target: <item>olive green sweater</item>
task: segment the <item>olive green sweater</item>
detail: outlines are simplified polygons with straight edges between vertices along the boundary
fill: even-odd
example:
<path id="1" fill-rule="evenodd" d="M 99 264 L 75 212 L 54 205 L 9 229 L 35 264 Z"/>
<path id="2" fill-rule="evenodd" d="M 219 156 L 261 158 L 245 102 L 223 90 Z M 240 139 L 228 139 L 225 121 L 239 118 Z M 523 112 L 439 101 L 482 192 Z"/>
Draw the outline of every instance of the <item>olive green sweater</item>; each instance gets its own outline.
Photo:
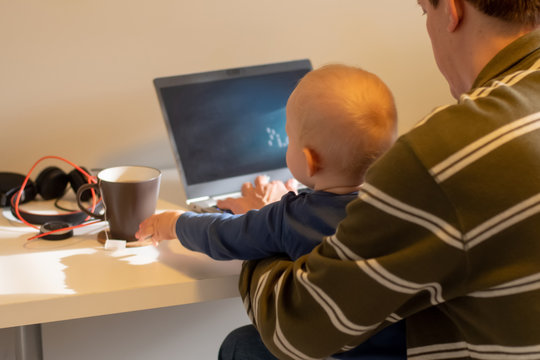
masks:
<path id="1" fill-rule="evenodd" d="M 480 74 L 471 91 L 463 95 L 456 104 L 437 109 L 411 131 L 400 138 L 392 149 L 371 168 L 357 199 L 348 205 L 346 218 L 340 224 L 335 235 L 328 238 L 311 253 L 294 262 L 276 258 L 245 262 L 241 275 L 240 290 L 247 310 L 268 348 L 280 359 L 318 359 L 356 346 L 382 328 L 406 318 L 408 355 L 409 359 L 540 359 L 540 32 L 536 31 L 519 39 L 496 55 Z"/>

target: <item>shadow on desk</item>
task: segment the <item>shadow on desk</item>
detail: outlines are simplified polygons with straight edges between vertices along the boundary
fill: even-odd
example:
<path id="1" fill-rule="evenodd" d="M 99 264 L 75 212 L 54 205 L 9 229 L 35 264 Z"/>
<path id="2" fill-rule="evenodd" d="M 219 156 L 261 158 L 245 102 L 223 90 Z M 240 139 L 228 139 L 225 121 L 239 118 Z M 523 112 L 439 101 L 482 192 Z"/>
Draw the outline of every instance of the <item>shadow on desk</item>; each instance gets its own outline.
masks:
<path id="1" fill-rule="evenodd" d="M 224 261 L 214 260 L 204 254 L 195 252 L 185 249 L 181 253 L 175 252 L 171 246 L 161 243 L 158 248 L 160 253 L 158 260 L 163 264 L 181 273 L 196 279 L 203 279 L 211 277 L 221 273 L 223 275 L 238 274 L 241 267 L 241 261 L 237 260 L 229 261 Z M 182 248 L 180 244 L 176 244 L 178 240 L 172 240 L 171 242 L 175 243 L 175 247 Z"/>
<path id="2" fill-rule="evenodd" d="M 240 261 L 215 261 L 204 255 L 184 249 L 176 241 L 163 242 L 157 247 L 150 246 L 109 251 L 99 248 L 92 253 L 78 254 L 62 257 L 60 261 L 64 267 L 65 279 L 65 286 L 76 293 L 92 293 L 106 291 L 115 291 L 121 289 L 139 288 L 198 281 L 229 276 L 238 275 L 241 265 Z"/>

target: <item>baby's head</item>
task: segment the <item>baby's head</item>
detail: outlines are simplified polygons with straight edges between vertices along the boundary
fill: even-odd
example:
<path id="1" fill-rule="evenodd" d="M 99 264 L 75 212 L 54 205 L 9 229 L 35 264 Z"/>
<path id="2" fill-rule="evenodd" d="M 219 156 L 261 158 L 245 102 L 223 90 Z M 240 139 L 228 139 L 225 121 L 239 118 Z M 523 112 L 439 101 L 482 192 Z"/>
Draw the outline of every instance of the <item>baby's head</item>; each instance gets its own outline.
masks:
<path id="1" fill-rule="evenodd" d="M 328 65 L 307 73 L 291 95 L 287 104 L 287 131 L 289 138 L 289 147 L 287 153 L 287 163 L 294 176 L 301 182 L 310 187 L 323 190 L 338 187 L 356 187 L 362 183 L 367 169 L 373 162 L 393 144 L 396 136 L 397 116 L 393 97 L 387 86 L 375 75 L 358 68 L 342 65 Z"/>

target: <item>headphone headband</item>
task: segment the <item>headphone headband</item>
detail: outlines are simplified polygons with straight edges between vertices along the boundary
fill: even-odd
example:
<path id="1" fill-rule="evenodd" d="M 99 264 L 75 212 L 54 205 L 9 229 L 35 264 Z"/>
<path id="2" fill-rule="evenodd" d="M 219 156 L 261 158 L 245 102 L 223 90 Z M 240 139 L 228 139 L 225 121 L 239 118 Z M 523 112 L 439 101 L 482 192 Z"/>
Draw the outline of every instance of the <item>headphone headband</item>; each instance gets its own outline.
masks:
<path id="1" fill-rule="evenodd" d="M 32 224 L 41 225 L 52 222 L 61 222 L 66 223 L 72 225 L 77 225 L 83 223 L 88 216 L 87 214 L 81 211 L 75 211 L 66 213 L 58 214 L 51 214 L 47 215 L 43 214 L 38 214 L 25 211 L 19 207 L 19 214 L 23 219 Z M 15 208 L 15 197 L 12 197 L 11 204 L 11 213 L 17 218 L 17 214 Z M 100 212 L 103 208 L 103 204 L 100 200 L 96 205 L 94 212 Z"/>

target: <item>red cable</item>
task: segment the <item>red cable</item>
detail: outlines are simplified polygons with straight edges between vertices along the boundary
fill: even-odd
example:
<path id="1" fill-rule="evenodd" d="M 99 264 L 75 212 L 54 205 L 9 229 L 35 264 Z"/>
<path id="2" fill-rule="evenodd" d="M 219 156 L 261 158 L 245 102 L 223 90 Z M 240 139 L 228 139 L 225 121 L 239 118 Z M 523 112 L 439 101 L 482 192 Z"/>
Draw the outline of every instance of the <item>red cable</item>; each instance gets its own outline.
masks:
<path id="1" fill-rule="evenodd" d="M 37 165 L 42 161 L 48 159 L 55 159 L 63 161 L 69 164 L 83 174 L 88 179 L 88 183 L 97 183 L 97 180 L 80 167 L 68 160 L 58 156 L 44 156 L 34 163 L 34 164 L 28 173 L 20 188 L 21 189 L 17 192 L 17 196 L 14 205 L 15 212 L 18 219 L 28 226 L 32 227 L 39 230 L 40 228 L 32 224 L 27 221 L 20 215 L 19 208 L 19 203 L 22 196 L 23 190 L 26 186 L 29 180 L 31 174 L 34 170 Z M 53 230 L 45 233 L 41 233 L 30 238 L 27 240 L 31 240 L 57 232 L 62 231 L 69 230 L 93 224 L 100 222 L 102 220 L 98 220 L 93 222 L 81 224 L 65 228 Z M 92 196 L 92 213 L 97 205 L 95 191 L 91 188 Z M 91 217 L 89 216 L 83 221 L 86 221 Z"/>

